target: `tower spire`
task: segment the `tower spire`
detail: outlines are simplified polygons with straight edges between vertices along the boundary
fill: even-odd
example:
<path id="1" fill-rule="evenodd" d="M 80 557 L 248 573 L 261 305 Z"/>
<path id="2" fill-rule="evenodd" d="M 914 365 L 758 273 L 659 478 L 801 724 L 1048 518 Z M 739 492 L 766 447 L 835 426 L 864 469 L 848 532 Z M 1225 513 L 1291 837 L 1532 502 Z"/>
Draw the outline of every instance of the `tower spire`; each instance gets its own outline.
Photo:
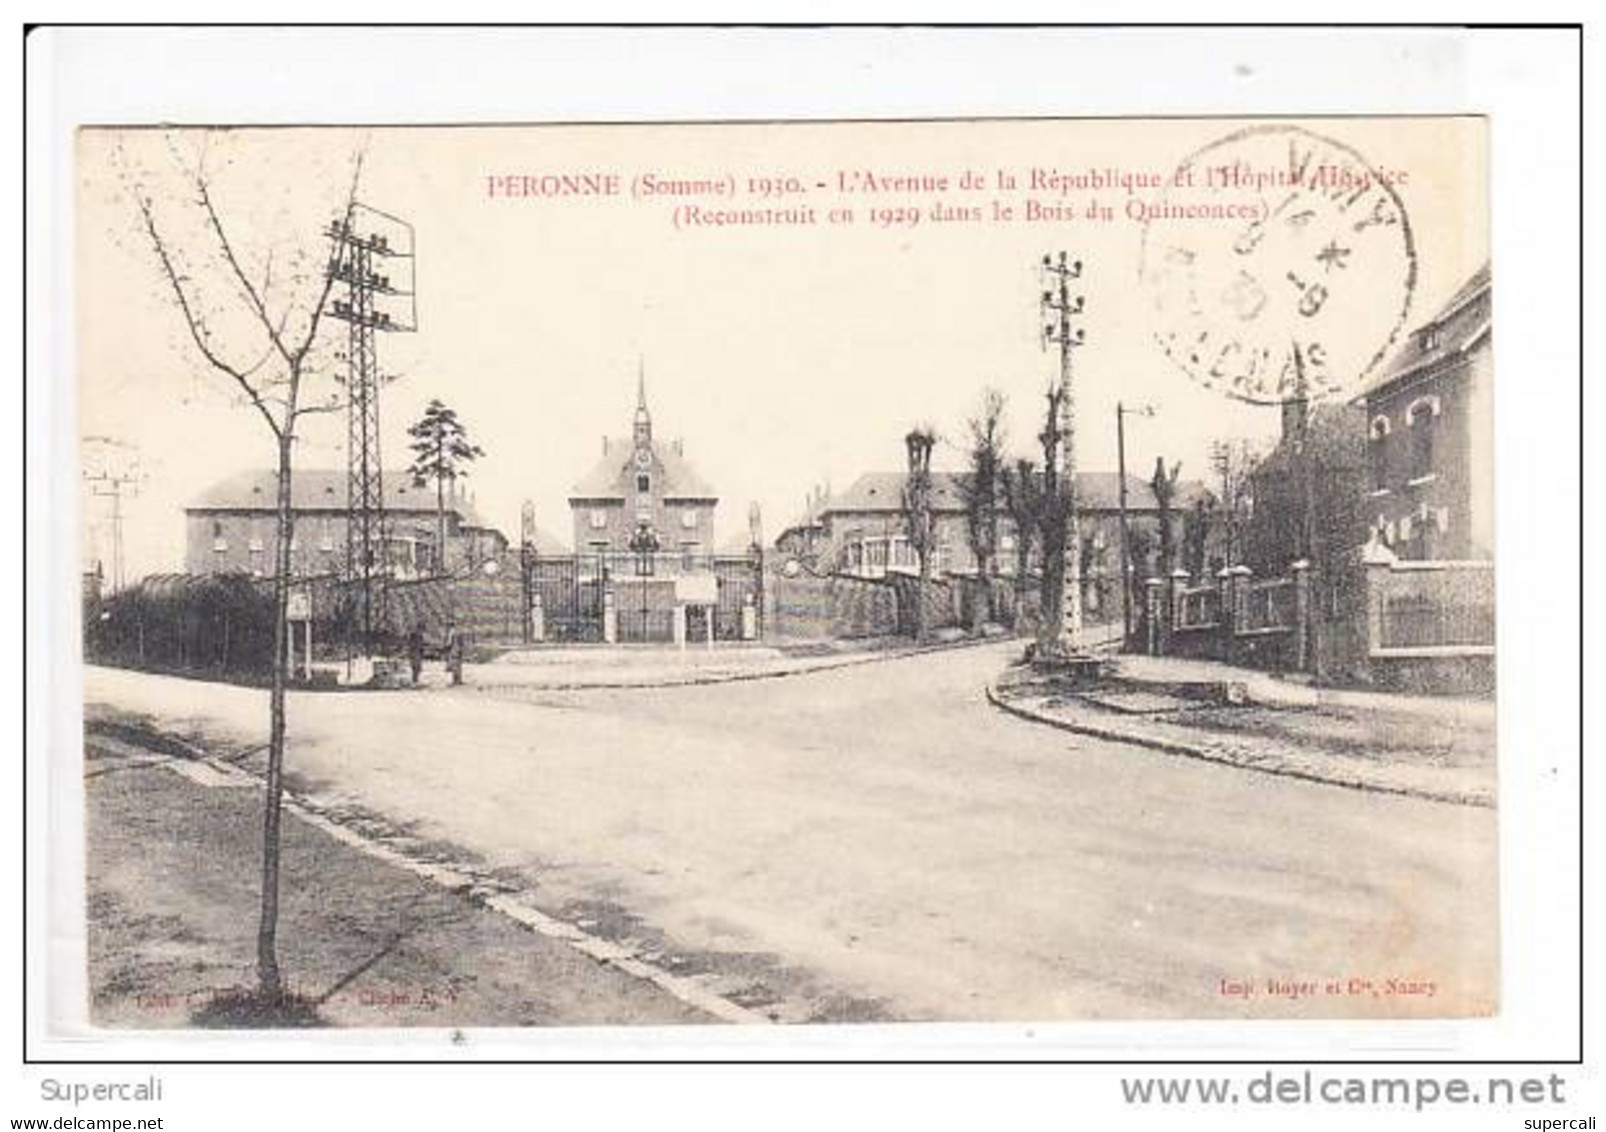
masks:
<path id="1" fill-rule="evenodd" d="M 638 401 L 634 421 L 634 433 L 636 445 L 642 447 L 651 444 L 651 422 L 645 394 L 644 359 L 638 354 Z"/>

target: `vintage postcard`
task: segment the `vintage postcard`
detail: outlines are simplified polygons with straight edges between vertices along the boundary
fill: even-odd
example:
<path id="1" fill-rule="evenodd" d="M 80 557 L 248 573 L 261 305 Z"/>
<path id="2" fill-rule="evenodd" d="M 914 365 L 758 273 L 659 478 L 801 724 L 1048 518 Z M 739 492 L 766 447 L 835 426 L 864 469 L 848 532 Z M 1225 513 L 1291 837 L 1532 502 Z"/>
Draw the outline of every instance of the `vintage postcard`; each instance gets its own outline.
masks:
<path id="1" fill-rule="evenodd" d="M 75 289 L 82 468 L 86 1023 L 96 1029 L 503 1027 L 1128 1020 L 1465 1019 L 1500 1012 L 1495 713 L 1492 307 L 1486 121 L 1473 117 L 1197 118 L 345 128 L 83 128 L 76 137 Z"/>

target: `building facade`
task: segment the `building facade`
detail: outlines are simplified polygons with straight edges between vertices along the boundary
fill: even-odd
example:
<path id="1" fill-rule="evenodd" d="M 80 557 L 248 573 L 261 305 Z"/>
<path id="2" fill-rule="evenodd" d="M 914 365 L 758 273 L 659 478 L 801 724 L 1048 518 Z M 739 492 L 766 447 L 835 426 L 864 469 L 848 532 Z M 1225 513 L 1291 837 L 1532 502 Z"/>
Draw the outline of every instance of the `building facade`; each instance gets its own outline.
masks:
<path id="1" fill-rule="evenodd" d="M 638 386 L 638 402 L 629 438 L 603 438 L 601 459 L 570 491 L 573 545 L 577 555 L 622 557 L 638 552 L 643 545 L 652 544 L 657 554 L 693 559 L 710 555 L 714 549 L 717 495 L 686 461 L 681 441 L 662 443 L 655 438 L 643 380 Z"/>
<path id="2" fill-rule="evenodd" d="M 1366 414 L 1367 503 L 1371 530 L 1398 558 L 1406 560 L 1489 560 L 1493 552 L 1492 405 L 1492 300 L 1490 271 L 1487 265 L 1472 276 L 1433 317 L 1414 330 L 1377 380 L 1358 399 Z"/>
<path id="3" fill-rule="evenodd" d="M 846 489 L 819 502 L 777 537 L 777 550 L 806 564 L 812 571 L 868 579 L 919 572 L 918 559 L 910 542 L 903 510 L 905 472 L 878 472 L 863 474 Z M 1120 483 L 1116 473 L 1086 472 L 1076 474 L 1081 560 L 1089 616 L 1107 615 L 1119 602 L 1121 567 Z M 932 472 L 930 496 L 936 539 L 931 563 L 933 576 L 977 574 L 978 564 L 969 539 L 964 473 Z M 1127 477 L 1127 515 L 1136 586 L 1157 567 L 1161 508 L 1150 483 L 1130 473 Z M 1013 519 L 1001 505 L 994 574 L 1005 579 L 1021 572 L 1022 549 Z M 1178 482 L 1170 519 L 1174 555 L 1182 554 L 1184 526 L 1197 501 L 1210 501 L 1209 492 L 1197 481 Z M 1025 565 L 1028 575 L 1040 570 L 1040 547 L 1033 538 L 1028 544 Z"/>
<path id="4" fill-rule="evenodd" d="M 270 470 L 247 471 L 215 483 L 186 509 L 186 571 L 192 575 L 239 574 L 255 577 L 272 577 L 277 559 L 276 509 L 278 476 Z M 407 472 L 394 469 L 383 474 L 387 529 L 386 561 L 391 575 L 402 579 L 469 570 L 507 551 L 506 537 L 479 517 L 470 503 L 453 491 L 445 499 L 446 541 L 444 556 L 440 553 L 435 488 L 415 486 Z M 290 573 L 298 578 L 345 573 L 347 566 L 347 472 L 311 469 L 294 472 L 292 488 L 293 527 Z"/>

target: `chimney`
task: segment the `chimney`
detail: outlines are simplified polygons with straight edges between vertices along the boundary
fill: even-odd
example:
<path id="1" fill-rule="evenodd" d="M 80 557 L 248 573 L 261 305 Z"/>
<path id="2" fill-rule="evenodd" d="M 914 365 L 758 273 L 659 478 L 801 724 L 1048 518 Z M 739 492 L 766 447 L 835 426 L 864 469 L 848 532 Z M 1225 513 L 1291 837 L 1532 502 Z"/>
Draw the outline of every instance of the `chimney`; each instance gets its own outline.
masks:
<path id="1" fill-rule="evenodd" d="M 610 445 L 608 436 L 604 435 L 602 438 L 602 452 L 605 457 L 608 454 Z"/>
<path id="2" fill-rule="evenodd" d="M 677 456 L 683 456 L 683 440 L 677 437 L 673 443 L 673 450 Z"/>

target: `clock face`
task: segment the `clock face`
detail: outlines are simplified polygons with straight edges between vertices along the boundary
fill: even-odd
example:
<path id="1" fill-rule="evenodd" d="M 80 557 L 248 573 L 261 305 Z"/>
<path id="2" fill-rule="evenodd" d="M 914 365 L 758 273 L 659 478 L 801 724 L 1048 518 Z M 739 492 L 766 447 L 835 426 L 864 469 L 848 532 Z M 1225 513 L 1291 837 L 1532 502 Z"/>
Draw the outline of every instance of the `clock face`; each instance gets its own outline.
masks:
<path id="1" fill-rule="evenodd" d="M 638 467 L 644 469 L 649 468 L 652 461 L 651 453 L 648 449 L 642 448 L 636 450 L 635 457 L 635 462 Z"/>

